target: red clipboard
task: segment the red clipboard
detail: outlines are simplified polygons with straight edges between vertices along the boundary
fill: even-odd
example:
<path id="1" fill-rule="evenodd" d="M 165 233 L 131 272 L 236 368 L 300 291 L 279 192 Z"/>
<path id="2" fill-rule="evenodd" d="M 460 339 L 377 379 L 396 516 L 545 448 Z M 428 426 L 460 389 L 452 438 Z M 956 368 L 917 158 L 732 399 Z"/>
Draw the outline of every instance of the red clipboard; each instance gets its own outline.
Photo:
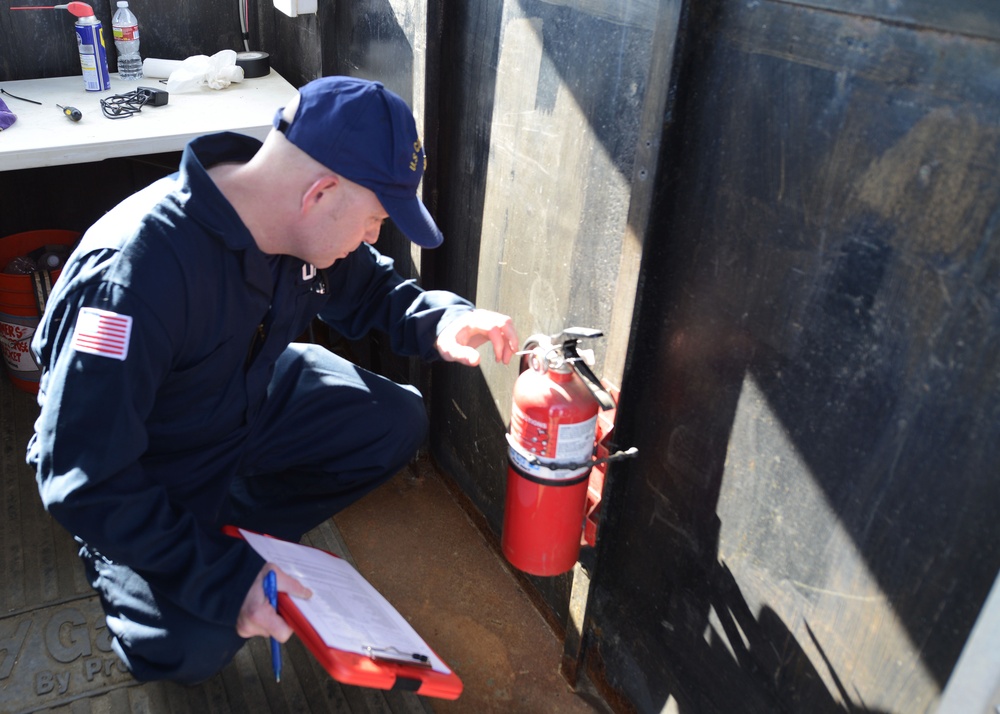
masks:
<path id="1" fill-rule="evenodd" d="M 379 689 L 412 691 L 420 695 L 453 700 L 458 698 L 464 688 L 462 682 L 453 670 L 447 674 L 439 672 L 429 667 L 391 661 L 391 655 L 386 656 L 377 654 L 367 656 L 329 647 L 298 608 L 292 599 L 283 592 L 278 593 L 278 611 L 313 655 L 334 679 L 345 684 Z M 239 529 L 233 526 L 224 526 L 223 532 L 237 538 L 243 538 Z"/>

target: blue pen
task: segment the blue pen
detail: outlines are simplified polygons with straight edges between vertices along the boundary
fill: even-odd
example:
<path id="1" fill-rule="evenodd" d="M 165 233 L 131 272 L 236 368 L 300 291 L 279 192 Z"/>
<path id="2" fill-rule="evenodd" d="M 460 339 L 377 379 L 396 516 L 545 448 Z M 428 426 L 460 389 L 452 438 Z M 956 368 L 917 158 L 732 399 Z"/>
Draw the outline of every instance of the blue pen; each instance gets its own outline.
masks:
<path id="1" fill-rule="evenodd" d="M 277 602 L 278 594 L 276 574 L 273 570 L 266 574 L 263 585 L 265 593 L 272 607 L 277 610 Z M 281 670 L 281 659 L 280 644 L 274 637 L 270 638 L 272 661 L 276 682 L 280 682 Z"/>

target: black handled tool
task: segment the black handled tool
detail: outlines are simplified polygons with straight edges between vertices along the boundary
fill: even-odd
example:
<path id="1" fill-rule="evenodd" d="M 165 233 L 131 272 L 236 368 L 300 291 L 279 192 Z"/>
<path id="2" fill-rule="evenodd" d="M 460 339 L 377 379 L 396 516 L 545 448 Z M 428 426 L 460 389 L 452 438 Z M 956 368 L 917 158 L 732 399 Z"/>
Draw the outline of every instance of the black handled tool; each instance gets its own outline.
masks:
<path id="1" fill-rule="evenodd" d="M 56 106 L 60 108 L 67 117 L 74 122 L 78 122 L 82 117 L 82 112 L 78 109 L 74 107 L 70 106 L 63 106 L 57 104 Z"/>

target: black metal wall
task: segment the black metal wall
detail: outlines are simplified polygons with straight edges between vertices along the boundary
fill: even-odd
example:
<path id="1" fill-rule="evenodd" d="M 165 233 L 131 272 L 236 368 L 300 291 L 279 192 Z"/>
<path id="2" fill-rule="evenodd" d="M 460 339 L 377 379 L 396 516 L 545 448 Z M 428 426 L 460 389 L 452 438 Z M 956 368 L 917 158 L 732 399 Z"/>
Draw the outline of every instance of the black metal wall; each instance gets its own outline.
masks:
<path id="1" fill-rule="evenodd" d="M 638 711 L 658 712 L 672 699 L 682 712 L 932 711 L 1000 565 L 997 474 L 1000 430 L 1000 179 L 1000 78 L 996 7 L 974 2 L 949 7 L 905 2 L 860 14 L 843 2 L 816 9 L 796 3 L 690 3 L 676 85 L 677 95 L 656 201 L 659 208 L 644 258 L 642 306 L 622 394 L 618 429 L 636 441 L 643 458 L 618 470 L 592 601 L 591 640 L 613 684 Z"/>

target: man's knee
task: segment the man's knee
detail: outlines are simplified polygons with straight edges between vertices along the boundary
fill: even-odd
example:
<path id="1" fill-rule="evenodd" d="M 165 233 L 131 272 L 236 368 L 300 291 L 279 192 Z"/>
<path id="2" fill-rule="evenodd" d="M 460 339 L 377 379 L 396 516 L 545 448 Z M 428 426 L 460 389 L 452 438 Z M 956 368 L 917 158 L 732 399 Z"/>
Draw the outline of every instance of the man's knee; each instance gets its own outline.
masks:
<path id="1" fill-rule="evenodd" d="M 233 630 L 203 623 L 197 627 L 151 627 L 130 623 L 125 624 L 110 615 L 107 619 L 109 628 L 115 635 L 111 645 L 136 679 L 142 681 L 166 680 L 189 685 L 198 684 L 214 676 L 228 664 L 246 642 Z"/>
<path id="2" fill-rule="evenodd" d="M 112 637 L 112 647 L 136 679 L 143 681 L 166 680 L 189 684 L 205 681 L 223 668 L 241 648 L 245 640 L 236 633 L 235 626 L 229 627 L 206 621 L 196 615 L 181 609 L 153 591 L 149 583 L 130 568 L 106 559 L 83 544 L 80 553 L 90 583 L 100 597 L 109 633 Z"/>
<path id="3" fill-rule="evenodd" d="M 425 406 L 422 397 L 419 392 L 412 388 L 400 387 L 399 404 L 385 411 L 385 420 L 392 433 L 387 436 L 388 442 L 399 444 L 400 452 L 407 454 L 406 461 L 413 456 L 427 438 L 429 427 L 429 422 Z"/>

